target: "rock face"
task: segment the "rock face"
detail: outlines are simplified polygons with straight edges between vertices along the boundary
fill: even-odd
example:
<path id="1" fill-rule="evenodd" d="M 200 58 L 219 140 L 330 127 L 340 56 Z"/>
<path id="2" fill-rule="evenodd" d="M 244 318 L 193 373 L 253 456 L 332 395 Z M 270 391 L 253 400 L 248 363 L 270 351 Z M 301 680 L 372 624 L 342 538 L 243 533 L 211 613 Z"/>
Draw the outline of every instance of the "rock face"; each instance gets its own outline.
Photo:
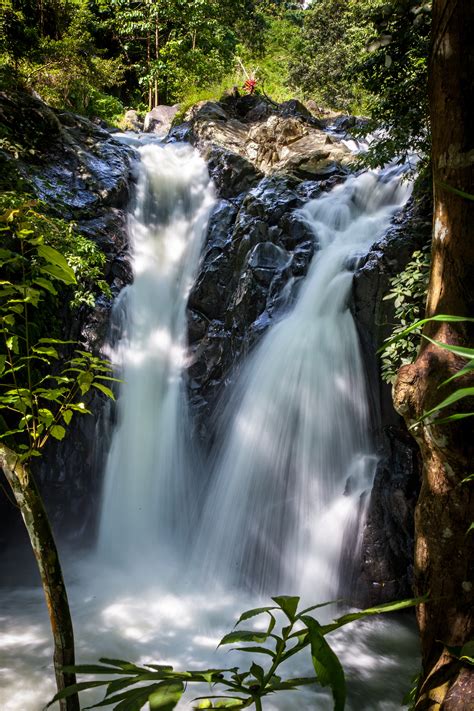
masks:
<path id="1" fill-rule="evenodd" d="M 0 150 L 0 182 L 3 189 L 21 189 L 44 201 L 51 213 L 76 223 L 78 230 L 96 242 L 107 256 L 105 276 L 115 297 L 131 279 L 128 255 L 125 208 L 128 204 L 135 151 L 114 139 L 113 135 L 88 120 L 70 113 L 54 111 L 40 100 L 25 93 L 7 95 L 0 93 L 0 121 L 6 129 L 8 145 Z M 58 447 L 53 444 L 43 458 L 37 472 L 39 481 L 44 487 L 45 497 L 55 525 L 74 524 L 77 530 L 85 529 L 90 525 L 100 483 L 93 463 L 96 454 L 90 444 L 96 440 L 94 417 L 83 417 L 72 424 L 67 440 L 72 446 Z M 108 327 L 112 301 L 101 296 L 93 310 L 83 307 L 72 316 L 63 312 L 65 337 L 76 340 L 97 353 L 103 345 Z M 106 401 L 97 395 L 93 404 L 98 417 Z M 18 146 L 17 156 L 9 146 Z"/>
<path id="2" fill-rule="evenodd" d="M 141 117 L 136 110 L 130 109 L 125 112 L 123 119 L 123 129 L 127 131 L 132 131 L 139 132 L 144 130 L 144 122 Z"/>
<path id="3" fill-rule="evenodd" d="M 336 174 L 347 173 L 353 157 L 344 144 L 323 130 L 322 123 L 311 115 L 303 105 L 295 100 L 276 106 L 255 96 L 248 96 L 232 100 L 201 103 L 192 108 L 186 117 L 192 132 L 193 140 L 207 158 L 217 146 L 240 157 L 252 165 L 257 171 L 266 175 L 284 173 L 300 179 L 320 180 Z"/>

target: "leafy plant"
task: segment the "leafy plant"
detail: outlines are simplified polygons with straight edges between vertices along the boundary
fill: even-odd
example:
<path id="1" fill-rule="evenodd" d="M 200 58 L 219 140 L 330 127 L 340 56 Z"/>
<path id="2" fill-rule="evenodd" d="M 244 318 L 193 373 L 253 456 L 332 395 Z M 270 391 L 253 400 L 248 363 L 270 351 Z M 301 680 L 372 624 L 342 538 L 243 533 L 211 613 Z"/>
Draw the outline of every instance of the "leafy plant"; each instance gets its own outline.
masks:
<path id="1" fill-rule="evenodd" d="M 383 348 L 381 360 L 381 371 L 383 380 L 389 383 L 395 383 L 398 369 L 403 365 L 413 362 L 417 353 L 421 326 L 417 326 L 407 333 L 407 326 L 419 320 L 424 312 L 429 277 L 430 261 L 430 249 L 428 246 L 414 252 L 411 259 L 403 271 L 390 280 L 390 289 L 383 301 L 394 301 L 395 321 L 397 325 L 393 328 L 392 335 Z"/>
<path id="2" fill-rule="evenodd" d="M 57 549 L 42 499 L 30 466 L 32 459 L 39 456 L 50 439 L 62 440 L 74 415 L 89 413 L 84 398 L 93 387 L 110 397 L 114 396 L 107 383 L 112 380 L 110 364 L 85 351 L 76 350 L 64 363 L 62 357 L 69 354 L 71 342 L 43 336 L 38 314 L 50 301 L 57 307 L 60 287 L 74 288 L 77 284 L 75 273 L 63 254 L 50 244 L 38 225 L 44 224 L 46 235 L 50 236 L 51 224 L 46 217 L 44 223 L 33 209 L 35 203 L 31 201 L 0 212 L 0 230 L 4 246 L 0 250 L 0 263 L 4 277 L 0 282 L 0 338 L 3 344 L 0 354 L 0 465 L 23 518 L 37 562 L 51 622 L 54 644 L 54 663 L 58 690 L 75 683 L 75 675 L 64 671 L 63 667 L 74 663 L 74 637 L 67 596 Z M 79 711 L 78 694 L 72 694 L 67 700 L 60 702 L 61 711 Z"/>
<path id="3" fill-rule="evenodd" d="M 414 333 L 420 333 L 423 326 L 429 322 L 444 322 L 451 323 L 467 321 L 474 322 L 474 318 L 441 314 L 432 317 L 419 320 L 411 324 L 402 331 L 388 339 L 380 351 L 383 352 Z M 474 348 L 446 344 L 432 339 L 423 333 L 423 338 L 440 348 L 447 350 L 468 361 L 460 370 L 440 384 L 440 388 L 474 371 Z M 474 396 L 474 386 L 458 388 L 434 407 L 424 413 L 410 428 L 416 427 L 421 422 L 428 419 L 433 422 L 432 416 L 449 407 L 460 400 Z M 474 412 L 460 412 L 441 418 L 436 418 L 436 425 L 447 423 L 474 416 Z"/>
<path id="4" fill-rule="evenodd" d="M 47 214 L 47 206 L 38 200 L 30 199 L 26 196 L 12 191 L 6 191 L 0 197 L 0 214 L 4 216 L 1 221 L 4 240 L 6 243 L 16 238 L 20 231 L 31 240 L 36 238 L 61 253 L 73 273 L 74 281 L 66 282 L 67 286 L 73 286 L 69 303 L 73 309 L 83 305 L 94 307 L 97 291 L 110 298 L 110 289 L 103 276 L 106 259 L 105 255 L 94 242 L 78 232 L 75 224 Z M 14 269 L 14 262 L 9 262 L 10 269 Z M 21 223 L 21 230 L 17 229 Z"/>
<path id="5" fill-rule="evenodd" d="M 148 703 L 152 711 L 170 711 L 176 706 L 189 683 L 208 683 L 212 692 L 218 687 L 223 687 L 223 693 L 195 697 L 196 709 L 223 708 L 241 709 L 254 707 L 258 711 L 262 711 L 264 698 L 280 691 L 292 691 L 308 684 L 331 688 L 335 711 L 344 711 L 346 696 L 346 680 L 340 661 L 326 640 L 326 635 L 354 621 L 378 614 L 404 609 L 420 603 L 420 599 L 405 600 L 347 614 L 324 626 L 309 613 L 330 603 L 311 606 L 299 611 L 300 597 L 281 596 L 272 598 L 274 605 L 248 610 L 242 614 L 231 632 L 223 637 L 219 645 L 234 645 L 235 650 L 264 656 L 270 659 L 265 667 L 252 661 L 248 669 L 224 668 L 176 672 L 172 667 L 152 664 L 137 665 L 124 660 L 103 658 L 100 664 L 77 665 L 66 670 L 77 673 L 111 678 L 81 682 L 58 693 L 48 706 L 75 693 L 99 687 L 106 687 L 104 699 L 86 708 L 111 706 L 120 711 L 138 711 Z M 282 678 L 280 668 L 283 663 L 304 650 L 309 651 L 315 675 L 308 677 Z M 240 629 L 240 624 L 261 615 L 268 619 L 267 630 Z M 277 634 L 277 615 L 280 621 Z"/>

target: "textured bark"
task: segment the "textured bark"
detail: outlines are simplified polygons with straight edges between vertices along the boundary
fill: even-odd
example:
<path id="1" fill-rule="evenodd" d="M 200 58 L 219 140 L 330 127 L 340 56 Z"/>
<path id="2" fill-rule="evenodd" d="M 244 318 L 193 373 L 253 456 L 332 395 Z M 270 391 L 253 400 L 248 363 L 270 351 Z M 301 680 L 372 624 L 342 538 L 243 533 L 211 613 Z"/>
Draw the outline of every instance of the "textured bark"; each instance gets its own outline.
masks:
<path id="1" fill-rule="evenodd" d="M 472 566 L 474 536 L 465 534 L 474 517 L 474 493 L 472 484 L 461 484 L 462 479 L 473 471 L 474 453 L 473 420 L 469 418 L 445 425 L 425 424 L 416 426 L 414 434 L 420 446 L 423 460 L 423 481 L 415 518 L 415 587 L 417 595 L 429 594 L 429 601 L 419 606 L 417 613 L 422 645 L 422 680 L 416 709 L 431 710 L 474 709 L 474 671 L 459 663 L 446 647 L 460 645 L 473 638 L 474 578 Z M 474 192 L 474 147 L 469 105 L 473 96 L 474 54 L 471 36 L 474 20 L 474 3 L 470 0 L 433 0 L 433 34 L 430 64 L 430 110 L 433 142 L 432 161 L 434 184 L 434 213 L 431 274 L 427 302 L 427 315 L 447 314 L 474 316 L 474 202 L 454 191 Z M 456 388 L 474 384 L 469 376 L 439 388 L 445 379 L 460 369 L 466 362 L 448 351 L 424 341 L 416 362 L 400 370 L 394 394 L 395 405 L 410 426 L 424 412 L 434 406 Z M 473 346 L 474 330 L 470 323 L 451 324 L 432 322 L 425 327 L 425 335 L 444 343 Z M 448 413 L 473 410 L 472 403 L 464 399 Z"/>
<path id="2" fill-rule="evenodd" d="M 54 642 L 54 666 L 58 691 L 77 682 L 74 674 L 62 672 L 62 667 L 74 665 L 75 661 L 73 630 L 67 595 L 57 550 L 52 532 L 42 500 L 32 475 L 21 463 L 14 452 L 0 443 L 0 465 L 10 486 L 22 515 L 38 565 L 49 614 Z M 79 698 L 76 694 L 59 702 L 61 711 L 80 711 Z"/>

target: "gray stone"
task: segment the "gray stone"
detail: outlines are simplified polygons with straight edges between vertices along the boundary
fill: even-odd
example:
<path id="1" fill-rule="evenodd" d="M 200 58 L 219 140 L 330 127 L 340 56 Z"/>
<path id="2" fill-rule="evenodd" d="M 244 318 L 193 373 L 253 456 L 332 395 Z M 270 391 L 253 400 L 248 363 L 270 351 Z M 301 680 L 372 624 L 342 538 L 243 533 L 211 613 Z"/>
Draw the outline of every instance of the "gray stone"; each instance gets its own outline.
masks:
<path id="1" fill-rule="evenodd" d="M 172 106 L 162 105 L 155 107 L 145 115 L 143 130 L 149 133 L 154 133 L 160 136 L 166 136 L 170 129 L 173 121 L 180 108 L 179 104 L 177 104 Z"/>

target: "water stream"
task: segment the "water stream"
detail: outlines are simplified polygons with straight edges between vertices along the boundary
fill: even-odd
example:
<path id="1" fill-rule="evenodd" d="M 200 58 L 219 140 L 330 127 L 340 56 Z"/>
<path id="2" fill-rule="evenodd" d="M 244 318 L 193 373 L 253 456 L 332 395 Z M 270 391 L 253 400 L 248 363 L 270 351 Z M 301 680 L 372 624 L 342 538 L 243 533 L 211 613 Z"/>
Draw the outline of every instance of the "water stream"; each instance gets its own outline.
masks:
<path id="1" fill-rule="evenodd" d="M 306 204 L 300 215 L 312 229 L 318 248 L 294 304 L 276 320 L 247 361 L 227 397 L 212 458 L 203 465 L 193 438 L 185 391 L 187 297 L 197 270 L 209 215 L 215 200 L 205 163 L 190 146 L 158 144 L 142 144 L 137 196 L 129 218 L 135 282 L 122 293 L 114 317 L 121 334 L 110 349 L 120 379 L 117 415 L 107 459 L 97 552 L 88 560 L 74 561 L 74 552 L 63 555 L 81 662 L 105 656 L 173 665 L 178 668 L 230 666 L 228 652 L 214 650 L 239 613 L 274 594 L 301 594 L 311 603 L 333 598 L 339 587 L 341 546 L 345 529 L 353 525 L 355 541 L 363 522 L 362 494 L 371 488 L 377 458 L 370 437 L 366 384 L 356 329 L 348 304 L 356 259 L 386 230 L 395 211 L 406 201 L 410 190 L 395 169 L 353 177 L 327 194 Z M 39 711 L 53 692 L 49 629 L 41 593 L 36 588 L 1 592 L 0 635 L 0 708 L 4 711 Z M 331 636 L 349 675 L 349 711 L 398 711 L 402 694 L 416 668 L 416 643 L 411 627 L 400 621 L 376 620 Z M 297 695 L 276 697 L 265 706 L 266 711 L 333 708 L 327 692 L 308 688 Z M 293 675 L 310 674 L 310 660 L 294 659 Z M 202 500 L 199 469 L 204 465 L 210 484 Z M 191 690 L 178 708 L 190 708 Z M 231 667 L 242 662 L 242 654 L 233 654 Z"/>

